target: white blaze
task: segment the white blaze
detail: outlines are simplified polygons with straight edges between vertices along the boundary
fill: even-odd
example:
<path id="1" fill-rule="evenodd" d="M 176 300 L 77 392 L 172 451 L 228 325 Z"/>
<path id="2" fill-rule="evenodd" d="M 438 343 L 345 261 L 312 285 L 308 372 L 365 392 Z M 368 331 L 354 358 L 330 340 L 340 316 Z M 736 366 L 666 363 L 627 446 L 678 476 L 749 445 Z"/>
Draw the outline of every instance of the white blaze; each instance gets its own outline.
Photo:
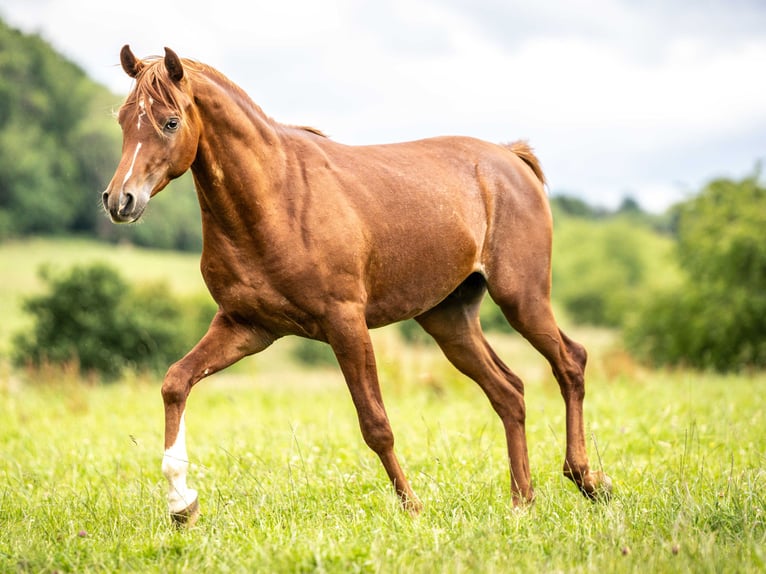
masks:
<path id="1" fill-rule="evenodd" d="M 162 463 L 162 471 L 166 478 L 169 486 L 168 497 L 169 513 L 179 513 L 191 505 L 197 498 L 197 491 L 187 487 L 186 480 L 189 465 L 185 437 L 185 412 L 181 417 L 178 433 L 174 444 L 165 451 Z"/>
<path id="2" fill-rule="evenodd" d="M 146 107 L 145 100 L 142 98 L 139 103 L 140 112 L 139 112 L 138 116 L 137 129 L 139 130 L 141 129 L 142 117 L 147 114 L 146 113 Z"/>
<path id="3" fill-rule="evenodd" d="M 123 187 L 132 175 L 134 166 L 139 152 L 142 146 L 140 141 L 136 146 L 130 167 L 124 178 L 123 183 Z"/>

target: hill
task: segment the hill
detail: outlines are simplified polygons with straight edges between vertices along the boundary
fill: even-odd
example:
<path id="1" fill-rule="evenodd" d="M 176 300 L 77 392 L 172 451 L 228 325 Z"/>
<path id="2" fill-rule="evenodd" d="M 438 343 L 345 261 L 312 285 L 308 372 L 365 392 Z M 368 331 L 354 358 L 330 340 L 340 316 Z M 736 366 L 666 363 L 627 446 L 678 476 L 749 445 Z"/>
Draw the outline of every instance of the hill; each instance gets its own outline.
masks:
<path id="1" fill-rule="evenodd" d="M 107 222 L 100 207 L 100 195 L 108 183 L 118 162 L 121 148 L 121 133 L 113 115 L 124 99 L 91 80 L 79 66 L 63 57 L 38 35 L 28 35 L 10 27 L 0 19 L 0 240 L 37 235 L 83 234 L 109 241 L 129 241 L 143 245 L 196 251 L 202 243 L 195 196 L 190 179 L 186 178 L 174 186 L 183 190 L 170 200 L 157 201 L 151 210 L 160 213 L 146 225 L 130 230 L 113 226 Z"/>

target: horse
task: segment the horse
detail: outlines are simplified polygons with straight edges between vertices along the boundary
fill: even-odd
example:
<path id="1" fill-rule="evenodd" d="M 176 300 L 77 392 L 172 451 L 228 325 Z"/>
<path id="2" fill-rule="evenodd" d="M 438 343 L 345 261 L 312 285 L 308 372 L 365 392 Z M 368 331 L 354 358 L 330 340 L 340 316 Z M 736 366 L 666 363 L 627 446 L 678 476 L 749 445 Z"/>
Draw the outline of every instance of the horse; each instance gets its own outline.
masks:
<path id="1" fill-rule="evenodd" d="M 534 501 L 525 430 L 524 385 L 486 341 L 479 320 L 479 306 L 487 292 L 509 322 L 549 362 L 564 400 L 566 412 L 566 449 L 563 473 L 589 499 L 608 499 L 612 480 L 601 470 L 591 470 L 587 456 L 583 417 L 585 348 L 560 331 L 550 305 L 552 218 L 540 162 L 525 140 L 501 145 L 466 137 L 439 137 L 397 144 L 350 146 L 335 142 L 316 129 L 282 124 L 268 117 L 243 90 L 214 68 L 179 56 L 167 47 L 164 55 L 137 59 L 127 44 L 120 51 L 121 66 L 134 83 L 117 116 L 123 134 L 122 157 L 102 197 L 103 205 L 114 223 L 131 223 L 141 218 L 150 199 L 191 168 L 200 207 L 203 239 L 200 267 L 205 283 L 218 307 L 205 335 L 185 356 L 168 368 L 161 387 L 165 421 L 162 471 L 168 482 L 168 513 L 177 525 L 192 525 L 199 515 L 198 492 L 187 486 L 188 460 L 184 424 L 187 396 L 198 381 L 264 349 L 282 336 L 295 335 L 330 344 L 355 405 L 362 437 L 381 462 L 404 509 L 416 515 L 422 507 L 395 455 L 393 434 L 381 394 L 369 330 L 413 317 L 436 342 L 449 362 L 481 387 L 504 426 L 514 508 Z"/>

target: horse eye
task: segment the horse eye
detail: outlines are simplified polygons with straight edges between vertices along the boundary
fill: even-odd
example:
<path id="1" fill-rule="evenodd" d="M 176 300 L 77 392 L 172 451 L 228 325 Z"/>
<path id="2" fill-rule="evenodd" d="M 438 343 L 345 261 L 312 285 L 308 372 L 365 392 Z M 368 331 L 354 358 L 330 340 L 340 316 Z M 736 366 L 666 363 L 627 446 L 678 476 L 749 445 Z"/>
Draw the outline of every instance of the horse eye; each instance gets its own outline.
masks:
<path id="1" fill-rule="evenodd" d="M 178 128 L 181 122 L 176 118 L 174 117 L 167 120 L 164 126 L 164 130 L 167 132 L 175 132 Z"/>

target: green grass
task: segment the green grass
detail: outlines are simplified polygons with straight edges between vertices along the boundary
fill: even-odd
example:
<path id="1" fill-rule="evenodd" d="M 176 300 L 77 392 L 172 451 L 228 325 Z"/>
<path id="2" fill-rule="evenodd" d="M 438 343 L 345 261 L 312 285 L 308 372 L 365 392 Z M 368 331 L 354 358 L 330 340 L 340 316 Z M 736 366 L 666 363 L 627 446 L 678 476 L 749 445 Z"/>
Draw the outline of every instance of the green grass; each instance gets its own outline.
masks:
<path id="1" fill-rule="evenodd" d="M 615 496 L 609 504 L 594 504 L 582 498 L 561 474 L 564 447 L 563 404 L 545 365 L 517 337 L 498 338 L 498 350 L 527 382 L 527 429 L 537 502 L 526 510 L 511 509 L 501 424 L 478 389 L 449 368 L 434 349 L 404 348 L 391 330 L 375 333 L 384 391 L 403 465 L 426 510 L 415 520 L 400 510 L 378 461 L 362 442 L 349 396 L 337 370 L 300 370 L 285 360 L 291 343 L 283 340 L 232 374 L 217 375 L 193 390 L 187 413 L 188 443 L 193 464 L 189 484 L 200 491 L 203 516 L 192 530 L 176 531 L 165 516 L 165 482 L 160 472 L 162 417 L 159 381 L 133 380 L 110 386 L 86 386 L 67 373 L 45 372 L 35 381 L 23 381 L 13 372 L 0 376 L 0 571 L 7 572 L 582 572 L 758 572 L 766 568 L 766 489 L 763 374 L 725 377 L 684 372 L 644 372 L 615 350 L 608 332 L 577 332 L 593 352 L 585 414 L 592 462 L 608 471 L 615 483 Z"/>
<path id="2" fill-rule="evenodd" d="M 348 393 L 337 369 L 301 369 L 293 366 L 290 339 L 199 385 L 191 395 L 187 417 L 192 487 L 200 491 L 203 517 L 187 532 L 173 529 L 166 514 L 165 483 L 160 471 L 163 415 L 158 381 L 134 377 L 113 385 L 88 385 L 71 373 L 52 370 L 32 376 L 14 371 L 0 358 L 0 572 L 757 572 L 766 569 L 766 462 L 764 373 L 729 377 L 689 372 L 651 372 L 639 368 L 619 350 L 610 332 L 578 329 L 574 334 L 591 352 L 586 420 L 592 464 L 605 468 L 615 482 L 615 496 L 609 504 L 591 504 L 562 475 L 565 409 L 545 362 L 516 336 L 496 337 L 499 352 L 527 384 L 527 431 L 537 503 L 524 511 L 511 508 L 502 426 L 477 387 L 454 372 L 434 348 L 406 347 L 391 328 L 374 333 L 383 389 L 404 468 L 426 508 L 416 520 L 401 511 L 377 458 L 364 445 Z M 42 287 L 35 270 L 43 263 L 59 268 L 98 260 L 111 262 L 132 282 L 164 280 L 179 295 L 204 291 L 196 256 L 71 240 L 38 240 L 0 245 L 0 314 L 0 356 L 6 351 L 11 333 L 27 324 L 18 304 L 23 296 Z"/>

